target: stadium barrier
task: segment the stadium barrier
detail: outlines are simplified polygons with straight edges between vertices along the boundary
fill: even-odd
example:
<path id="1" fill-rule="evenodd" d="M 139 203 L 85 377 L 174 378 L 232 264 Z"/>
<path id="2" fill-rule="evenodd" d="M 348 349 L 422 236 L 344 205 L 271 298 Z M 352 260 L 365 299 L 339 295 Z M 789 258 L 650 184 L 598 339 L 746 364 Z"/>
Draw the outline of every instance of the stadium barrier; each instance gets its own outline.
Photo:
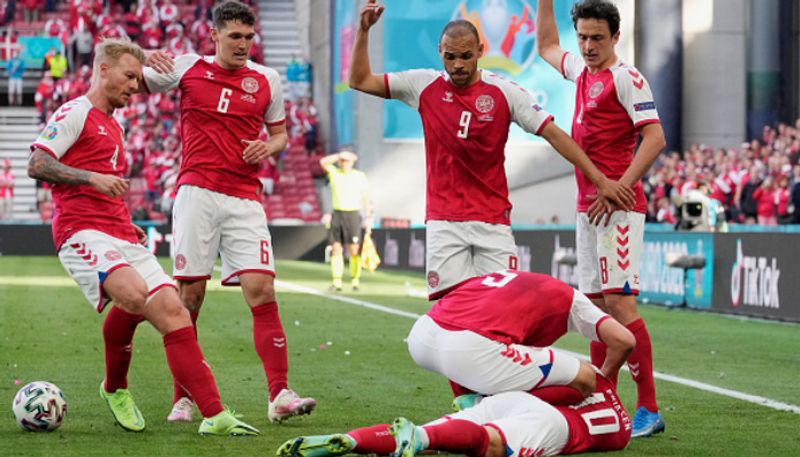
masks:
<path id="1" fill-rule="evenodd" d="M 800 264 L 794 260 L 800 255 L 800 243 L 791 243 L 800 237 L 791 233 L 758 233 L 743 232 L 722 234 L 666 231 L 662 226 L 647 226 L 641 261 L 640 298 L 641 302 L 672 306 L 686 305 L 690 308 L 726 313 L 800 322 L 800 302 L 795 297 L 800 296 L 800 282 L 780 277 L 800 278 Z M 575 261 L 575 235 L 573 226 L 551 226 L 533 227 L 514 227 L 519 270 L 549 274 L 577 287 Z M 424 272 L 425 252 L 425 234 L 423 228 L 406 229 L 380 229 L 373 231 L 373 238 L 383 263 L 380 268 Z M 703 257 L 706 262 L 704 268 L 683 269 L 668 266 L 667 259 L 676 256 Z"/>
<path id="2" fill-rule="evenodd" d="M 685 304 L 690 308 L 726 313 L 800 322 L 800 282 L 793 279 L 800 277 L 800 242 L 797 233 L 767 232 L 708 233 L 667 231 L 659 226 L 647 226 L 641 262 L 640 297 L 641 302 L 673 306 Z M 572 285 L 577 286 L 575 262 L 575 241 L 574 226 L 527 226 L 514 228 L 519 269 L 550 274 Z M 373 230 L 373 239 L 382 260 L 381 269 L 425 272 L 425 228 L 388 228 Z M 270 226 L 274 253 L 277 259 L 319 261 L 323 259 L 328 235 L 322 226 Z M 55 255 L 49 225 L 25 225 L 3 224 L 0 228 L 0 256 L 23 255 Z M 160 256 L 169 256 L 172 236 L 167 225 L 142 225 L 148 232 L 150 250 Z M 668 266 L 667 258 L 677 256 L 702 256 L 706 261 L 705 267 L 687 270 Z"/>

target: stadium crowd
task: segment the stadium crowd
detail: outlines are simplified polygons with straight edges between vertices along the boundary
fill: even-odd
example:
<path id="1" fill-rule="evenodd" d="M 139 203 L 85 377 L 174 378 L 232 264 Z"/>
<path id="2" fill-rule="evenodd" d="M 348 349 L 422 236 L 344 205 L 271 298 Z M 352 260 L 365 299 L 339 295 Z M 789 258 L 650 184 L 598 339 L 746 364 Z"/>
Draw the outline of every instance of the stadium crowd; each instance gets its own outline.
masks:
<path id="1" fill-rule="evenodd" d="M 727 221 L 732 223 L 770 225 L 800 223 L 800 166 L 797 159 L 800 154 L 800 118 L 794 124 L 780 123 L 777 127 L 765 126 L 760 138 L 744 143 L 738 148 L 716 148 L 706 145 L 695 144 L 682 154 L 675 151 L 661 154 L 645 180 L 645 187 L 648 198 L 648 221 L 672 224 L 678 223 L 681 203 L 690 191 L 699 189 L 723 206 Z"/>
<path id="2" fill-rule="evenodd" d="M 105 6 L 101 0 L 82 0 L 69 3 L 68 12 L 47 14 L 42 28 L 44 36 L 57 37 L 67 51 L 65 56 L 57 49 L 52 49 L 45 59 L 44 74 L 35 94 L 35 102 L 42 125 L 60 105 L 85 93 L 89 89 L 93 47 L 103 37 L 129 37 L 146 49 L 163 49 L 175 56 L 193 52 L 203 55 L 214 55 L 214 44 L 210 37 L 212 0 L 176 4 L 169 0 L 157 0 L 112 2 Z M 133 219 L 163 221 L 169 216 L 174 198 L 181 148 L 179 109 L 180 101 L 178 92 L 168 94 L 134 95 L 126 108 L 118 110 L 115 115 L 126 131 L 126 152 L 130 173 L 130 191 L 126 197 Z M 305 150 L 309 164 L 315 164 L 319 157 L 317 134 L 317 111 L 307 91 L 297 91 L 290 84 L 285 103 L 290 148 Z M 265 197 L 276 192 L 284 155 L 262 162 L 260 173 Z M 52 207 L 47 186 L 44 182 L 37 193 L 42 220 L 47 221 L 52 217 Z M 259 63 L 263 62 L 263 50 L 258 34 L 249 59 Z M 67 70 L 62 73 L 55 63 L 60 57 L 66 61 Z M 45 6 L 33 0 L 25 3 L 38 10 Z M 49 13 L 57 10 L 54 4 L 42 10 Z M 317 165 L 314 170 L 317 175 L 323 174 Z M 7 38 L 16 40 L 16 34 L 11 33 Z"/>

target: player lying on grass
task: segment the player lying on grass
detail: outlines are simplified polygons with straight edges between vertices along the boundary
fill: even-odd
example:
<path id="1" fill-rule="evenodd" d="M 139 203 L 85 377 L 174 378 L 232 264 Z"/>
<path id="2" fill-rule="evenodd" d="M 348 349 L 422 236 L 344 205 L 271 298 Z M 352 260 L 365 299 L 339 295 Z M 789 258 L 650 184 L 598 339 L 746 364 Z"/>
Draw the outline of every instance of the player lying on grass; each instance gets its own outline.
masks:
<path id="1" fill-rule="evenodd" d="M 92 85 L 87 94 L 63 105 L 54 113 L 43 132 L 32 145 L 28 173 L 30 177 L 55 184 L 52 191 L 55 208 L 52 227 L 55 244 L 61 263 L 97 311 L 101 312 L 109 302 L 114 302 L 103 325 L 106 377 L 100 388 L 100 396 L 106 401 L 115 419 L 125 430 L 143 431 L 146 423 L 127 388 L 127 375 L 132 353 L 133 335 L 141 320 L 148 320 L 162 335 L 168 364 L 174 378 L 191 393 L 205 419 L 199 427 L 199 433 L 206 435 L 258 435 L 258 430 L 238 420 L 233 413 L 223 408 L 214 378 L 197 343 L 189 313 L 182 305 L 172 280 L 163 270 L 155 257 L 141 244 L 147 240 L 144 232 L 132 223 L 123 196 L 128 191 L 127 168 L 122 127 L 113 117 L 114 110 L 125 106 L 138 86 L 145 56 L 140 47 L 128 41 L 105 40 L 96 46 Z"/>
<path id="2" fill-rule="evenodd" d="M 606 360 L 600 370 L 612 381 L 634 346 L 634 339 L 631 333 L 615 320 L 600 310 L 584 295 L 563 282 L 546 275 L 512 270 L 503 270 L 469 280 L 438 301 L 427 314 L 417 320 L 408 337 L 408 347 L 412 358 L 420 366 L 449 378 L 455 395 L 475 393 L 491 395 L 507 391 L 555 390 L 562 396 L 565 388 L 572 391 L 574 403 L 594 391 L 594 376 L 590 370 L 580 370 L 578 359 L 548 347 L 569 331 L 575 331 L 593 341 L 602 341 L 608 345 Z"/>
<path id="3" fill-rule="evenodd" d="M 631 422 L 615 390 L 614 384 L 596 371 L 596 388 L 590 397 L 577 404 L 562 406 L 554 406 L 525 392 L 507 392 L 488 397 L 473 407 L 438 419 L 419 427 L 404 418 L 396 418 L 392 425 L 382 424 L 356 429 L 344 434 L 301 436 L 287 441 L 277 451 L 278 457 L 324 457 L 342 455 L 347 453 L 389 455 L 393 457 L 411 457 L 427 450 L 432 450 L 477 457 L 522 457 L 620 450 L 625 448 L 630 440 Z"/>

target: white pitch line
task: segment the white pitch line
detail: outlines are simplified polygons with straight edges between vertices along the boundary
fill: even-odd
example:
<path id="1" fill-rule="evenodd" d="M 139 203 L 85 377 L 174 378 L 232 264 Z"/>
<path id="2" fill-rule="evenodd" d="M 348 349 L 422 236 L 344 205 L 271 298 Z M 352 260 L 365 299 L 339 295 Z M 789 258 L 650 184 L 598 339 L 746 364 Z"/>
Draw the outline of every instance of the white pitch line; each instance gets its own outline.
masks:
<path id="1" fill-rule="evenodd" d="M 800 406 L 790 404 L 755 395 L 724 388 L 693 380 L 654 371 L 654 378 L 661 380 L 671 382 L 708 392 L 733 398 L 778 410 L 800 414 Z M 340 295 L 336 295 L 320 291 L 316 289 L 276 279 L 275 284 L 286 289 L 339 301 L 366 308 L 386 313 L 414 319 L 420 318 L 420 314 L 412 313 L 381 305 Z M 564 352 L 584 360 L 590 360 L 586 355 L 559 349 Z M 627 367 L 621 368 L 627 372 Z"/>

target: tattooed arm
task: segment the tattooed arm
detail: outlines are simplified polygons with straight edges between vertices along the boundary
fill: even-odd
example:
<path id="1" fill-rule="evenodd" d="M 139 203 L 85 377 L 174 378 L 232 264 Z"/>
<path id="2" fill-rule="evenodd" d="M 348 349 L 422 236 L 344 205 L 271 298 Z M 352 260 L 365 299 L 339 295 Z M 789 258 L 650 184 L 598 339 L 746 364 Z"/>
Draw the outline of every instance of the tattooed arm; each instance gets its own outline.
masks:
<path id="1" fill-rule="evenodd" d="M 128 188 L 128 181 L 113 175 L 97 173 L 64 165 L 45 151 L 37 148 L 30 156 L 28 168 L 28 177 L 56 184 L 83 185 L 89 185 L 101 193 L 110 197 L 118 197 L 124 194 Z"/>

